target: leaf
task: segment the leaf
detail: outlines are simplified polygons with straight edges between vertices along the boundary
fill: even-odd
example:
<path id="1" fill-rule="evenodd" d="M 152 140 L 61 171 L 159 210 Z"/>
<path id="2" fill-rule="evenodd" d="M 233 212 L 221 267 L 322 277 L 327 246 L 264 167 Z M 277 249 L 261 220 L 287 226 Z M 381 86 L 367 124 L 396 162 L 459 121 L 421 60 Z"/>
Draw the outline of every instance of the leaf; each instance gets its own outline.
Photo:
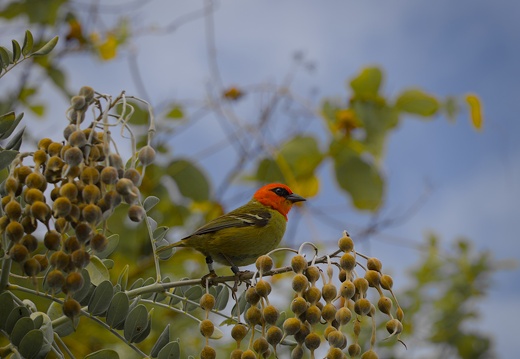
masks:
<path id="1" fill-rule="evenodd" d="M 152 284 L 155 283 L 155 279 L 151 277 L 148 277 L 144 282 L 142 286 L 144 287 Z M 155 294 L 150 292 L 151 293 L 146 293 L 142 294 L 143 299 L 148 299 L 150 298 Z"/>
<path id="2" fill-rule="evenodd" d="M 136 289 L 142 287 L 144 283 L 144 279 L 143 278 L 139 278 L 135 280 L 130 287 L 129 291 L 130 290 Z"/>
<path id="3" fill-rule="evenodd" d="M 129 310 L 130 302 L 128 296 L 125 292 L 119 292 L 114 295 L 111 301 L 107 311 L 106 320 L 107 324 L 114 328 L 118 326 L 125 321 Z"/>
<path id="4" fill-rule="evenodd" d="M 165 292 L 165 291 L 163 292 L 158 292 L 156 293 L 154 298 L 154 302 L 161 302 L 167 298 L 168 298 Z M 172 282 L 171 281 L 171 279 L 167 276 L 165 276 L 162 280 L 163 285 L 164 284 Z"/>
<path id="5" fill-rule="evenodd" d="M 119 359 L 119 354 L 115 351 L 111 349 L 104 349 L 97 351 L 85 356 L 85 359 Z"/>
<path id="6" fill-rule="evenodd" d="M 195 201 L 205 201 L 209 199 L 210 193 L 210 185 L 204 173 L 194 164 L 184 159 L 181 159 L 171 162 L 166 171 L 176 183 L 179 190 L 183 196 L 193 199 Z"/>
<path id="7" fill-rule="evenodd" d="M 383 198 L 383 179 L 374 164 L 367 163 L 358 153 L 347 147 L 344 143 L 336 141 L 331 144 L 331 153 L 334 160 L 334 166 L 336 179 L 341 188 L 350 194 L 354 205 L 358 209 L 375 211 L 381 205 Z"/>
<path id="8" fill-rule="evenodd" d="M 106 247 L 103 251 L 99 252 L 96 254 L 98 258 L 103 259 L 107 258 L 109 256 L 116 250 L 119 243 L 119 234 L 113 234 L 107 238 L 108 243 Z"/>
<path id="9" fill-rule="evenodd" d="M 60 69 L 58 67 L 50 66 L 45 68 L 48 76 L 53 82 L 65 95 L 69 95 L 69 93 L 66 87 L 66 76 L 64 72 Z"/>
<path id="10" fill-rule="evenodd" d="M 84 299 L 86 299 L 90 300 L 90 297 L 88 297 L 89 293 L 94 290 L 93 287 L 94 287 L 91 282 L 90 276 L 87 270 L 86 269 L 82 269 L 81 274 L 83 278 L 84 282 L 83 287 L 79 290 L 75 292 L 74 291 L 73 298 L 76 300 L 81 303 Z"/>
<path id="11" fill-rule="evenodd" d="M 421 116 L 426 117 L 430 117 L 437 113 L 440 106 L 438 100 L 434 97 L 420 90 L 416 89 L 408 90 L 401 93 L 397 99 L 395 105 L 398 110 L 412 114 Z"/>
<path id="12" fill-rule="evenodd" d="M 5 328 L 7 333 L 10 334 L 18 321 L 22 318 L 31 316 L 30 315 L 30 313 L 27 307 L 23 306 L 17 306 L 11 310 L 8 316 L 5 324 Z"/>
<path id="13" fill-rule="evenodd" d="M 23 338 L 27 333 L 35 328 L 33 321 L 30 317 L 23 317 L 18 320 L 15 324 L 11 333 L 10 338 L 11 342 L 16 346 L 20 346 L 19 345 Z"/>
<path id="14" fill-rule="evenodd" d="M 0 329 L 6 329 L 6 325 L 7 319 L 9 315 L 15 306 L 14 301 L 10 292 L 4 291 L 0 296 Z"/>
<path id="15" fill-rule="evenodd" d="M 122 290 L 126 290 L 128 282 L 128 276 L 129 266 L 127 263 L 123 269 L 120 274 L 118 278 L 117 282 L 121 287 Z"/>
<path id="16" fill-rule="evenodd" d="M 25 129 L 25 127 L 23 128 L 14 135 L 6 145 L 6 149 L 9 150 L 19 151 L 20 147 L 22 143 L 22 140 Z"/>
<path id="17" fill-rule="evenodd" d="M 13 56 L 13 63 L 17 63 L 21 56 L 21 49 L 20 45 L 16 40 L 12 40 L 12 44 L 13 52 L 12 50 Z"/>
<path id="18" fill-rule="evenodd" d="M 56 36 L 50 40 L 45 44 L 37 51 L 32 54 L 34 56 L 41 56 L 46 55 L 52 51 L 58 42 L 59 38 L 60 37 Z"/>
<path id="19" fill-rule="evenodd" d="M 179 359 L 180 357 L 180 346 L 178 341 L 173 341 L 169 343 L 166 346 L 161 349 L 157 357 L 159 359 Z"/>
<path id="20" fill-rule="evenodd" d="M 148 320 L 146 328 L 133 338 L 133 342 L 138 343 L 139 343 L 146 339 L 150 333 L 151 332 L 152 322 L 152 314 L 154 310 L 153 307 L 148 314 Z"/>
<path id="21" fill-rule="evenodd" d="M 102 261 L 106 268 L 109 270 L 113 268 L 115 263 L 112 259 L 102 259 Z"/>
<path id="22" fill-rule="evenodd" d="M 32 359 L 37 357 L 41 350 L 44 344 L 44 336 L 41 330 L 34 329 L 27 333 L 24 337 L 18 347 L 19 352 L 24 358 L 28 359 Z"/>
<path id="23" fill-rule="evenodd" d="M 154 241 L 161 241 L 166 235 L 169 229 L 168 227 L 162 226 L 160 227 L 158 227 L 153 233 L 153 237 Z"/>
<path id="24" fill-rule="evenodd" d="M 381 69 L 374 67 L 369 67 L 362 70 L 358 76 L 351 80 L 350 86 L 354 92 L 355 96 L 358 96 L 362 98 L 372 98 L 377 97 L 382 80 L 383 75 Z"/>
<path id="25" fill-rule="evenodd" d="M 143 203 L 143 207 L 146 212 L 150 211 L 160 200 L 156 197 L 154 196 L 150 196 L 146 198 Z"/>
<path id="26" fill-rule="evenodd" d="M 5 69 L 6 68 L 10 65 L 11 61 L 8 50 L 5 48 L 1 46 L 0 47 L 0 66 Z"/>
<path id="27" fill-rule="evenodd" d="M 222 286 L 218 286 L 215 305 L 215 310 L 220 311 L 225 309 L 229 302 L 229 291 L 228 287 L 221 285 Z"/>
<path id="28" fill-rule="evenodd" d="M 185 298 L 186 298 L 197 303 L 198 304 L 190 303 L 186 302 L 184 305 L 184 310 L 186 311 L 190 311 L 195 309 L 199 307 L 198 302 L 202 296 L 203 295 L 203 291 L 202 287 L 198 286 L 193 286 L 188 289 L 184 294 Z"/>
<path id="29" fill-rule="evenodd" d="M 11 112 L 0 117 L 0 140 L 2 140 L 8 138 L 14 131 L 22 119 L 24 115 L 24 113 L 23 112 L 19 114 L 13 118 L 12 116 L 14 116 L 14 112 Z"/>
<path id="30" fill-rule="evenodd" d="M 26 30 L 24 39 L 22 47 L 22 53 L 25 58 L 32 50 L 33 46 L 33 37 L 32 33 L 28 30 Z"/>
<path id="31" fill-rule="evenodd" d="M 97 286 L 89 302 L 88 306 L 88 310 L 91 315 L 98 316 L 103 316 L 106 312 L 109 306 L 114 295 L 114 289 L 110 281 L 106 280 L 108 281 L 104 281 Z"/>
<path id="32" fill-rule="evenodd" d="M 184 115 L 181 105 L 175 104 L 167 114 L 166 113 L 166 118 L 175 119 L 181 119 L 185 116 Z"/>
<path id="33" fill-rule="evenodd" d="M 478 96 L 474 94 L 468 94 L 465 98 L 467 104 L 468 104 L 470 112 L 470 119 L 472 124 L 474 128 L 478 131 L 482 130 L 483 122 L 483 118 L 481 102 Z"/>
<path id="34" fill-rule="evenodd" d="M 157 357 L 160 351 L 168 344 L 170 336 L 170 324 L 168 324 L 163 331 L 153 346 L 149 355 L 153 358 Z"/>
<path id="35" fill-rule="evenodd" d="M 36 313 L 31 313 L 30 317 L 34 323 L 35 329 L 40 329 L 44 336 L 44 344 L 41 349 L 39 355 L 43 356 L 47 354 L 51 350 L 54 339 L 54 332 L 50 318 L 48 315 L 42 312 L 34 312 Z"/>
<path id="36" fill-rule="evenodd" d="M 131 310 L 125 322 L 124 329 L 124 336 L 127 341 L 133 342 L 133 339 L 146 329 L 148 325 L 148 313 L 145 306 L 139 303 L 135 308 Z"/>
<path id="37" fill-rule="evenodd" d="M 109 271 L 100 259 L 96 255 L 91 255 L 89 264 L 85 268 L 88 272 L 91 279 L 91 283 L 97 286 L 102 282 L 110 279 Z"/>

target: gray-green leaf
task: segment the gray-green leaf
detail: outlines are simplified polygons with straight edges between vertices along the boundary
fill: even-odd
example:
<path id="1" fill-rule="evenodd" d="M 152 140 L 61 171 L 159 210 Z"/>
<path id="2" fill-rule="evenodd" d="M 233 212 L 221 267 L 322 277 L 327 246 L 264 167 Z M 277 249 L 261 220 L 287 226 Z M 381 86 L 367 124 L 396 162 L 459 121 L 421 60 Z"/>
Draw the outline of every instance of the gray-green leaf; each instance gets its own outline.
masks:
<path id="1" fill-rule="evenodd" d="M 33 56 L 41 56 L 46 55 L 53 50 L 57 43 L 59 38 L 60 37 L 56 36 L 44 45 L 37 51 L 34 54 L 33 52 Z"/>
<path id="2" fill-rule="evenodd" d="M 179 359 L 180 357 L 180 346 L 178 342 L 179 341 L 173 341 L 169 343 L 168 343 L 165 347 L 161 349 L 159 353 L 157 358 L 160 359 Z"/>
<path id="3" fill-rule="evenodd" d="M 114 295 L 114 290 L 112 285 L 110 281 L 102 281 L 96 288 L 89 302 L 88 310 L 91 314 L 96 316 L 100 316 L 104 315 L 107 310 Z"/>
<path id="4" fill-rule="evenodd" d="M 124 322 L 127 316 L 129 308 L 130 302 L 128 297 L 126 293 L 122 292 L 119 292 L 115 294 L 110 303 L 110 305 L 107 311 L 106 321 L 111 327 L 115 327 L 119 326 L 123 322 Z"/>

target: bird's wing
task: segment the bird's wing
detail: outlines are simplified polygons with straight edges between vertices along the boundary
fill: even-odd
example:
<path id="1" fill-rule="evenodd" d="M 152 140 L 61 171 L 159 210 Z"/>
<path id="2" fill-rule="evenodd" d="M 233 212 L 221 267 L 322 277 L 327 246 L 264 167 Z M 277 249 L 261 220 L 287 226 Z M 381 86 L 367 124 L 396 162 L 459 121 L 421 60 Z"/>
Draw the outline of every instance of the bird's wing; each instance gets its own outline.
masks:
<path id="1" fill-rule="evenodd" d="M 234 211 L 213 220 L 201 227 L 188 237 L 195 235 L 199 235 L 216 232 L 223 229 L 230 228 L 253 227 L 263 227 L 267 225 L 272 216 L 268 210 L 257 210 L 253 209 L 243 213 L 238 213 Z"/>

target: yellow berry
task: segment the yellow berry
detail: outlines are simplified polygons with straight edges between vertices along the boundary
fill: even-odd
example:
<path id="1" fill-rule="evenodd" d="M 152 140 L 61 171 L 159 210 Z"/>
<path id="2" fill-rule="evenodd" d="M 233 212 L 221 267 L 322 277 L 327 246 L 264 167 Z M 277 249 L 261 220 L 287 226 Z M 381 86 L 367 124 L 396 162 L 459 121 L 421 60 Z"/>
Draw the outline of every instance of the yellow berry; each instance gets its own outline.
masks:
<path id="1" fill-rule="evenodd" d="M 275 326 L 271 326 L 267 331 L 266 335 L 266 339 L 268 343 L 274 346 L 275 346 L 280 343 L 283 337 L 283 333 L 281 329 L 279 327 Z"/>
<path id="2" fill-rule="evenodd" d="M 267 272 L 271 270 L 273 266 L 273 261 L 271 257 L 267 255 L 261 255 L 256 261 L 256 266 L 257 270 L 263 273 Z"/>
<path id="3" fill-rule="evenodd" d="M 199 325 L 199 329 L 201 334 L 205 337 L 209 337 L 213 334 L 214 330 L 214 325 L 211 320 L 208 319 L 202 320 Z"/>
<path id="4" fill-rule="evenodd" d="M 306 276 L 300 273 L 297 273 L 293 278 L 292 283 L 292 287 L 295 292 L 300 293 L 301 293 L 307 289 L 309 282 Z"/>
<path id="5" fill-rule="evenodd" d="M 63 306 L 63 311 L 64 315 L 70 318 L 74 318 L 80 314 L 81 308 L 80 304 L 74 299 L 70 298 L 69 298 L 64 301 Z"/>
<path id="6" fill-rule="evenodd" d="M 291 266 L 294 272 L 297 273 L 301 273 L 306 269 L 307 269 L 308 264 L 306 260 L 302 255 L 298 254 L 291 259 Z"/>
<path id="7" fill-rule="evenodd" d="M 269 305 L 264 307 L 263 312 L 263 317 L 266 323 L 270 324 L 271 325 L 275 325 L 279 317 L 279 312 L 276 307 L 273 306 L 273 305 Z"/>
<path id="8" fill-rule="evenodd" d="M 288 318 L 284 321 L 283 326 L 283 328 L 285 335 L 293 335 L 299 331 L 301 323 L 299 319 L 295 318 Z"/>

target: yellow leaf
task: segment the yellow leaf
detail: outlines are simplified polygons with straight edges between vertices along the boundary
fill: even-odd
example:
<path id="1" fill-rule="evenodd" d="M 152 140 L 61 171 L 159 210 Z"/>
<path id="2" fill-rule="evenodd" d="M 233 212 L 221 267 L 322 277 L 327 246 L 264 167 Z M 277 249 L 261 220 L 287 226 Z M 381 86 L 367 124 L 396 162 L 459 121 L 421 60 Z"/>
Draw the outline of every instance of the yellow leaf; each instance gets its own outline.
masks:
<path id="1" fill-rule="evenodd" d="M 113 34 L 108 34 L 108 35 L 104 43 L 100 44 L 98 47 L 99 54 L 102 60 L 108 61 L 116 57 L 117 53 L 118 42 L 116 38 Z"/>
<path id="2" fill-rule="evenodd" d="M 482 130 L 483 122 L 483 118 L 481 102 L 478 96 L 474 94 L 468 94 L 465 99 L 469 107 L 470 113 L 470 119 L 473 126 L 478 131 Z"/>
<path id="3" fill-rule="evenodd" d="M 295 183 L 291 183 L 290 186 L 294 191 L 296 193 L 300 195 L 305 198 L 309 198 L 313 197 L 317 195 L 319 190 L 319 180 L 316 176 L 312 175 L 312 176 L 306 178 L 302 178 L 298 179 Z"/>
<path id="4" fill-rule="evenodd" d="M 245 94 L 238 88 L 236 87 L 230 87 L 230 88 L 226 90 L 223 94 L 224 97 L 229 100 L 237 100 Z"/>

